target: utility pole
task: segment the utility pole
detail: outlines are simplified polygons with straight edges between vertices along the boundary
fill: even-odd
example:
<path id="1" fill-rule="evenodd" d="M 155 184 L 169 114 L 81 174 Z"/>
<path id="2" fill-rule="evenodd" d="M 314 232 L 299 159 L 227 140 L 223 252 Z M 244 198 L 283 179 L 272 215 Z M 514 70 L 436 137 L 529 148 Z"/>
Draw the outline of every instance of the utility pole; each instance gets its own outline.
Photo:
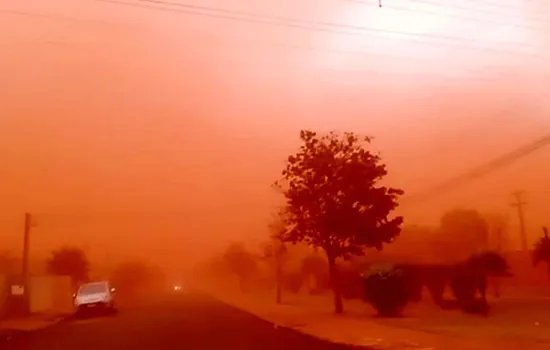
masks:
<path id="1" fill-rule="evenodd" d="M 526 235 L 525 226 L 524 207 L 527 203 L 523 201 L 523 197 L 524 191 L 518 191 L 512 194 L 515 198 L 515 202 L 511 205 L 517 208 L 520 227 L 522 250 L 527 253 L 528 249 L 527 237 Z"/>
<path id="2" fill-rule="evenodd" d="M 28 275 L 29 257 L 30 230 L 32 223 L 32 217 L 30 213 L 25 213 L 24 220 L 24 229 L 23 246 L 22 269 L 22 275 L 25 281 Z"/>
<path id="3" fill-rule="evenodd" d="M 24 234 L 23 245 L 22 268 L 22 282 L 23 288 L 24 308 L 23 312 L 27 314 L 30 310 L 29 277 L 29 254 L 30 232 L 32 224 L 32 217 L 30 213 L 25 213 L 24 220 Z"/>
<path id="4" fill-rule="evenodd" d="M 502 231 L 503 231 L 502 227 L 498 227 L 495 229 L 496 243 L 496 249 L 499 254 L 502 254 Z M 501 294 L 501 290 L 500 281 L 497 277 L 494 280 L 494 295 L 496 298 L 500 298 Z"/>

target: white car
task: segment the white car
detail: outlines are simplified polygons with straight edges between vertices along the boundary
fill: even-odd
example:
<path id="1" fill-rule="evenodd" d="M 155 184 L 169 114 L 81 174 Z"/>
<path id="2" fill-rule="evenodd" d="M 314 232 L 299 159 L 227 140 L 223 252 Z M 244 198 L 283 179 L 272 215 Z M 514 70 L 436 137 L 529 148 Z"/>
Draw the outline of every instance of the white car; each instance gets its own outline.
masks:
<path id="1" fill-rule="evenodd" d="M 113 312 L 116 311 L 115 304 L 115 289 L 110 286 L 109 282 L 101 281 L 103 282 L 94 282 L 81 285 L 78 290 L 74 295 L 74 304 L 77 314 L 93 310 Z"/>

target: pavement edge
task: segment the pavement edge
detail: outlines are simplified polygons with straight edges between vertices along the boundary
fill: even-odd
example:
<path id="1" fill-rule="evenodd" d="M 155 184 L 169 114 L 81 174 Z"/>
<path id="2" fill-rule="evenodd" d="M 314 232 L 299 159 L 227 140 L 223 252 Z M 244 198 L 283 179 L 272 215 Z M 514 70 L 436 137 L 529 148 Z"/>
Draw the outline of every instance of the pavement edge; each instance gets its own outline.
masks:
<path id="1" fill-rule="evenodd" d="M 276 329 L 279 328 L 293 332 L 328 343 L 340 346 L 347 349 L 368 350 L 374 350 L 378 349 L 375 347 L 364 345 L 358 345 L 340 342 L 339 342 L 310 333 L 302 331 L 300 328 L 302 325 L 291 326 L 293 325 L 284 325 L 278 324 L 272 320 L 266 317 L 260 315 L 237 305 L 221 298 L 211 291 L 203 289 L 199 289 L 200 292 L 205 294 L 222 303 L 246 313 L 258 319 L 271 325 Z"/>

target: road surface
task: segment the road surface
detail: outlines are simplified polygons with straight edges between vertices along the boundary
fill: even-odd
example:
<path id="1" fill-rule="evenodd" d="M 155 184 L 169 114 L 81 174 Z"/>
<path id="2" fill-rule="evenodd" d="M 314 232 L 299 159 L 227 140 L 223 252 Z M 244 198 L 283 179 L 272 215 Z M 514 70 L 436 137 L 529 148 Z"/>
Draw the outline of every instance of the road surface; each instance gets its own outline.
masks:
<path id="1" fill-rule="evenodd" d="M 180 293 L 149 304 L 132 307 L 122 307 L 117 315 L 65 321 L 49 328 L 29 333 L 15 333 L 9 341 L 0 342 L 0 349 L 5 350 L 125 350 L 178 349 L 193 350 L 244 349 L 265 350 L 271 349 L 278 350 L 341 350 L 353 348 L 342 345 L 330 344 L 288 329 L 276 328 L 271 324 L 200 293 Z"/>

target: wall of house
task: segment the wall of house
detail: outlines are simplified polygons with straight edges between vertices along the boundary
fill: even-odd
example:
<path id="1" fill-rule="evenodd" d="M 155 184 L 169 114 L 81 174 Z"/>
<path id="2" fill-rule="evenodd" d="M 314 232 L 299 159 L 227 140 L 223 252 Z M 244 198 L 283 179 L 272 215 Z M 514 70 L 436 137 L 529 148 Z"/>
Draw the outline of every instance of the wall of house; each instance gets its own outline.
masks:
<path id="1" fill-rule="evenodd" d="M 72 289 L 70 276 L 56 276 L 46 275 L 44 276 L 32 276 L 29 281 L 30 301 L 30 311 L 33 313 L 66 313 L 72 311 Z"/>

